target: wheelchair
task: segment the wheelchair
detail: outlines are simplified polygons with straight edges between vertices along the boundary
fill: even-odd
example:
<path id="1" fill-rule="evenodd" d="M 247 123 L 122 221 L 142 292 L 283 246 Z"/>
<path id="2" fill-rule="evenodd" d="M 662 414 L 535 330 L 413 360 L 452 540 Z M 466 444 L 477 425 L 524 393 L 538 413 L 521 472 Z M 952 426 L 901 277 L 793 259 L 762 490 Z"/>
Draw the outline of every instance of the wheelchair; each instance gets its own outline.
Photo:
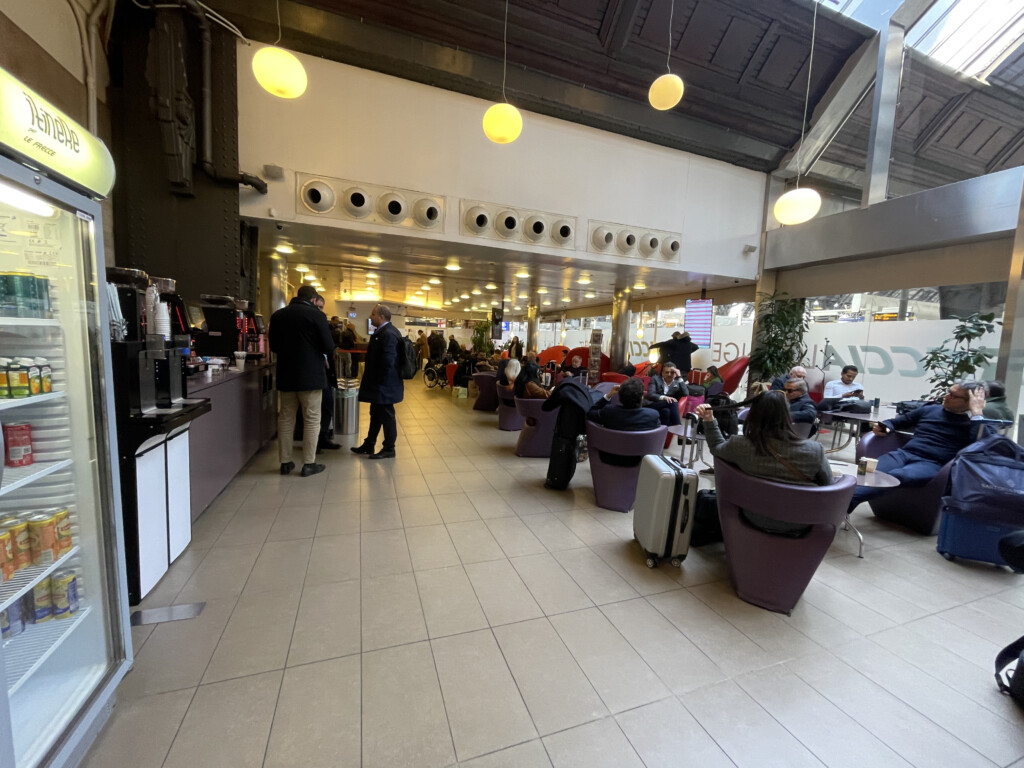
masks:
<path id="1" fill-rule="evenodd" d="M 441 387 L 442 389 L 447 388 L 448 384 L 446 373 L 446 367 L 450 358 L 446 355 L 439 360 L 429 360 L 423 374 L 424 384 L 429 388 Z"/>

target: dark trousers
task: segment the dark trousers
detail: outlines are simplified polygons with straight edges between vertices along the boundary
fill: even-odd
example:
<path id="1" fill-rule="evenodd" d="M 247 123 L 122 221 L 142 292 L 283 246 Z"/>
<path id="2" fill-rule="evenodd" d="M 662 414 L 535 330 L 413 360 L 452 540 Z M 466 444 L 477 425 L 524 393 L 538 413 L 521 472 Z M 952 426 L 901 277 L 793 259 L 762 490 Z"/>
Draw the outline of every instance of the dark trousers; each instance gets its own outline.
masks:
<path id="1" fill-rule="evenodd" d="M 661 424 L 667 426 L 679 425 L 681 421 L 678 410 L 679 406 L 678 402 L 670 402 L 663 400 L 657 400 L 653 401 L 646 401 L 643 406 L 658 411 Z"/>
<path id="2" fill-rule="evenodd" d="M 363 444 L 371 448 L 375 447 L 379 433 L 383 427 L 384 434 L 382 450 L 387 451 L 394 451 L 397 437 L 397 424 L 394 404 L 369 404 L 370 423 L 366 439 Z"/>
<path id="3" fill-rule="evenodd" d="M 321 418 L 319 435 L 318 440 L 320 445 L 329 442 L 333 436 L 334 396 L 334 389 L 330 387 L 322 389 L 321 410 Z"/>
<path id="4" fill-rule="evenodd" d="M 888 473 L 899 479 L 902 486 L 923 486 L 940 472 L 943 465 L 936 462 L 927 460 L 908 453 L 901 449 L 887 453 L 878 459 L 877 470 Z M 877 497 L 893 489 L 872 488 L 857 486 L 849 508 L 851 511 L 859 504 Z"/>

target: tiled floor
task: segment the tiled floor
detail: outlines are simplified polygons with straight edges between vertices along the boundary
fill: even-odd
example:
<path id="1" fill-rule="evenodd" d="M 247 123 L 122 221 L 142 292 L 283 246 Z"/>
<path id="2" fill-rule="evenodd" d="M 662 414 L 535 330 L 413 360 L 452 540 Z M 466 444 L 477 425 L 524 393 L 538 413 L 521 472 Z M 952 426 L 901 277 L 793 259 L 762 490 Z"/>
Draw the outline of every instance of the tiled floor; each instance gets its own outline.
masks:
<path id="1" fill-rule="evenodd" d="M 1024 715 L 993 685 L 992 664 L 995 651 L 1024 632 L 1024 578 L 984 565 L 944 561 L 934 550 L 935 540 L 882 526 L 864 509 L 853 516 L 867 538 L 866 558 L 858 560 L 853 534 L 842 532 L 791 618 L 739 602 L 730 588 L 721 545 L 692 550 L 682 569 L 648 570 L 632 537 L 631 516 L 595 508 L 588 467 L 581 464 L 568 492 L 543 489 L 547 461 L 514 457 L 515 434 L 496 430 L 496 415 L 471 411 L 468 403 L 411 382 L 398 412 L 401 431 L 396 461 L 371 461 L 344 451 L 324 455 L 329 471 L 312 478 L 280 477 L 274 449 L 263 452 L 197 522 L 192 544 L 143 606 L 207 601 L 200 618 L 134 629 L 136 665 L 122 685 L 113 717 L 85 763 L 89 768 L 394 766 L 490 768 L 676 766 L 1024 766 Z"/>

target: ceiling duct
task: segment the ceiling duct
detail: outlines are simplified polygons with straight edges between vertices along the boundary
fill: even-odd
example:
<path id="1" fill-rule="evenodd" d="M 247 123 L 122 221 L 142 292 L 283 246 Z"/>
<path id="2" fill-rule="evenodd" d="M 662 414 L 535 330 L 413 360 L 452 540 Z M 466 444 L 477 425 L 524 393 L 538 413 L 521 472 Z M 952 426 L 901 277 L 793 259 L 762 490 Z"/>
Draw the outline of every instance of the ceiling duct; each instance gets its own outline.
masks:
<path id="1" fill-rule="evenodd" d="M 505 238 L 512 238 L 519 234 L 520 228 L 520 219 L 518 213 L 507 209 L 500 212 L 495 219 L 495 229 L 498 234 Z"/>
<path id="2" fill-rule="evenodd" d="M 408 211 L 405 199 L 399 194 L 395 192 L 389 192 L 378 198 L 377 208 L 377 212 L 383 219 L 389 223 L 396 224 L 400 223 L 407 217 Z"/>
<path id="3" fill-rule="evenodd" d="M 635 233 L 629 229 L 623 229 L 618 232 L 615 240 L 617 249 L 624 255 L 630 254 L 635 251 L 637 240 Z"/>
<path id="4" fill-rule="evenodd" d="M 551 229 L 551 238 L 556 244 L 564 246 L 572 243 L 574 235 L 574 228 L 572 223 L 564 218 L 554 223 Z"/>
<path id="5" fill-rule="evenodd" d="M 333 209 L 336 201 L 334 190 L 327 183 L 320 179 L 314 179 L 303 185 L 301 195 L 303 204 L 310 210 L 316 213 L 326 213 Z"/>
<path id="6" fill-rule="evenodd" d="M 430 198 L 421 198 L 415 204 L 413 210 L 413 217 L 417 224 L 424 228 L 430 229 L 435 227 L 440 220 L 440 207 L 437 201 Z"/>
<path id="7" fill-rule="evenodd" d="M 482 206 L 477 205 L 472 207 L 467 211 L 464 218 L 464 222 L 467 229 L 474 234 L 483 234 L 488 230 L 490 222 L 490 215 L 486 209 Z"/>
<path id="8" fill-rule="evenodd" d="M 592 231 L 591 241 L 594 247 L 599 251 L 605 251 L 614 241 L 614 235 L 608 228 L 599 226 Z"/>
<path id="9" fill-rule="evenodd" d="M 524 227 L 524 236 L 529 240 L 533 242 L 538 242 L 544 237 L 547 231 L 547 224 L 544 218 L 538 215 L 533 215 L 526 219 Z"/>
<path id="10" fill-rule="evenodd" d="M 640 238 L 639 249 L 644 256 L 649 256 L 657 252 L 660 242 L 658 236 L 648 232 Z"/>
<path id="11" fill-rule="evenodd" d="M 372 210 L 372 202 L 368 193 L 360 187 L 353 186 L 345 190 L 344 197 L 344 208 L 352 217 L 362 219 L 369 215 Z"/>

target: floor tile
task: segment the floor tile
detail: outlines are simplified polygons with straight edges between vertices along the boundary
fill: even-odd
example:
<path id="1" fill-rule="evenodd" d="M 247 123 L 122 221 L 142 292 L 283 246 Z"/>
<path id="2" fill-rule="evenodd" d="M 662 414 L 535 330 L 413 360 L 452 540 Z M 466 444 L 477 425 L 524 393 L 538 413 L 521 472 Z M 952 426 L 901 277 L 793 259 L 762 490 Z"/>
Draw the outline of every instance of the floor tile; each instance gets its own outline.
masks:
<path id="1" fill-rule="evenodd" d="M 472 521 L 448 524 L 448 532 L 464 564 L 474 563 L 504 559 L 505 554 L 483 521 Z"/>
<path id="2" fill-rule="evenodd" d="M 161 768 L 194 694 L 193 688 L 135 699 L 119 700 L 108 723 L 98 738 L 81 768 L 110 768 L 114 766 L 131 766 L 135 768 Z"/>
<path id="3" fill-rule="evenodd" d="M 462 563 L 445 525 L 425 525 L 417 528 L 406 528 L 406 540 L 409 545 L 409 555 L 413 562 L 413 570 L 429 570 L 433 568 L 440 568 L 450 565 L 461 565 Z"/>
<path id="4" fill-rule="evenodd" d="M 415 642 L 428 638 L 416 583 L 412 572 L 362 580 L 361 613 L 362 649 L 366 651 Z"/>
<path id="5" fill-rule="evenodd" d="M 403 523 L 398 501 L 394 498 L 379 498 L 372 500 L 365 500 L 361 502 L 361 532 L 402 529 Z"/>
<path id="6" fill-rule="evenodd" d="M 485 630 L 433 640 L 431 644 L 457 755 L 460 761 L 511 746 L 536 737 L 537 732 L 491 631 Z"/>
<path id="7" fill-rule="evenodd" d="M 521 518 L 524 523 L 549 551 L 555 551 L 585 547 L 587 545 L 551 512 L 533 515 L 528 515 Z"/>
<path id="8" fill-rule="evenodd" d="M 261 546 L 257 544 L 226 547 L 217 546 L 212 548 L 175 598 L 175 603 L 186 603 L 221 599 L 234 598 L 240 594 L 260 553 Z"/>
<path id="9" fill-rule="evenodd" d="M 361 524 L 361 509 L 359 500 L 343 503 L 328 502 L 321 506 L 315 536 L 326 536 L 359 533 Z"/>
<path id="10" fill-rule="evenodd" d="M 291 588 L 300 589 L 304 581 L 313 541 L 312 539 L 293 540 L 268 542 L 264 545 L 246 582 L 244 592 L 249 593 Z"/>
<path id="11" fill-rule="evenodd" d="M 423 496 L 407 496 L 399 499 L 399 505 L 404 527 L 408 529 L 417 526 L 435 526 L 443 523 L 436 501 L 431 495 Z"/>
<path id="12" fill-rule="evenodd" d="M 468 564 L 465 568 L 475 592 L 491 626 L 538 618 L 544 614 L 511 565 L 507 560 Z"/>
<path id="13" fill-rule="evenodd" d="M 550 615 L 592 607 L 593 603 L 579 586 L 550 554 L 545 553 L 510 559 L 510 561 L 546 615 Z"/>
<path id="14" fill-rule="evenodd" d="M 645 554 L 637 543 L 630 541 L 616 544 L 596 546 L 592 550 L 641 595 L 647 595 L 679 589 L 680 585 L 673 578 L 676 574 L 670 564 L 667 568 L 647 568 Z"/>
<path id="15" fill-rule="evenodd" d="M 434 638 L 488 628 L 488 623 L 471 584 L 462 566 L 458 565 L 436 570 L 421 570 L 415 574 L 429 637 Z"/>
<path id="16" fill-rule="evenodd" d="M 549 620 L 611 712 L 616 713 L 670 696 L 670 692 L 612 624 L 596 608 L 583 611 L 553 616 Z"/>
<path id="17" fill-rule="evenodd" d="M 494 633 L 539 734 L 546 735 L 607 716 L 608 710 L 556 632 L 545 618 L 495 628 Z"/>
<path id="18" fill-rule="evenodd" d="M 267 537 L 267 541 L 278 541 L 292 539 L 312 538 L 315 534 L 320 513 L 319 506 L 280 510 Z"/>
<path id="19" fill-rule="evenodd" d="M 390 574 L 410 572 L 412 568 L 404 529 L 367 532 L 361 533 L 361 573 L 364 578 L 372 578 Z"/>
<path id="20" fill-rule="evenodd" d="M 357 579 L 361 576 L 361 558 L 360 533 L 331 536 L 319 536 L 313 540 L 304 582 L 305 586 Z"/>
<path id="21" fill-rule="evenodd" d="M 440 494 L 433 488 L 433 479 L 431 481 L 435 502 L 443 519 L 446 524 L 479 520 L 480 517 L 468 496 L 460 491 Z"/>
<path id="22" fill-rule="evenodd" d="M 165 768 L 193 768 L 198 765 L 228 765 L 239 768 L 259 768 L 263 762 L 283 673 L 276 671 L 202 686 L 196 692 L 164 764 Z"/>
<path id="23" fill-rule="evenodd" d="M 203 677 L 204 684 L 283 668 L 289 651 L 300 595 L 300 590 L 277 590 L 257 593 L 246 592 L 239 598 Z"/>
<path id="24" fill-rule="evenodd" d="M 265 541 L 278 515 L 278 506 L 265 509 L 255 510 L 248 510 L 244 513 L 237 513 L 231 520 L 222 532 L 215 545 L 222 547 L 261 544 Z"/>
<path id="25" fill-rule="evenodd" d="M 551 768 L 551 764 L 541 740 L 535 740 L 477 758 L 459 763 L 460 768 Z"/>
<path id="26" fill-rule="evenodd" d="M 615 718 L 623 732 L 647 768 L 675 768 L 681 764 L 697 766 L 704 768 L 734 768 L 734 764 L 687 710 L 674 698 L 669 698 L 618 714 Z"/>
<path id="27" fill-rule="evenodd" d="M 602 720 L 573 728 L 544 738 L 544 743 L 550 756 L 554 768 L 643 768 L 643 763 L 613 718 L 607 718 Z"/>
<path id="28" fill-rule="evenodd" d="M 359 765 L 361 758 L 361 661 L 358 655 L 291 668 L 285 672 L 271 730 L 263 768 L 333 768 L 340 765 Z"/>
<path id="29" fill-rule="evenodd" d="M 554 557 L 585 592 L 594 603 L 600 604 L 636 598 L 639 594 L 594 552 L 589 549 L 578 549 L 553 553 Z"/>
<path id="30" fill-rule="evenodd" d="M 487 519 L 485 524 L 508 558 L 541 553 L 547 551 L 544 546 L 521 520 L 514 516 Z"/>
<path id="31" fill-rule="evenodd" d="M 288 652 L 287 664 L 291 666 L 343 656 L 360 652 L 362 639 L 360 585 L 359 581 L 349 581 L 307 585 L 303 591 Z"/>
<path id="32" fill-rule="evenodd" d="M 443 768 L 454 763 L 456 758 L 431 649 L 429 643 L 417 643 L 362 655 L 362 765 L 383 768 L 405 768 L 410 765 L 419 768 Z"/>

